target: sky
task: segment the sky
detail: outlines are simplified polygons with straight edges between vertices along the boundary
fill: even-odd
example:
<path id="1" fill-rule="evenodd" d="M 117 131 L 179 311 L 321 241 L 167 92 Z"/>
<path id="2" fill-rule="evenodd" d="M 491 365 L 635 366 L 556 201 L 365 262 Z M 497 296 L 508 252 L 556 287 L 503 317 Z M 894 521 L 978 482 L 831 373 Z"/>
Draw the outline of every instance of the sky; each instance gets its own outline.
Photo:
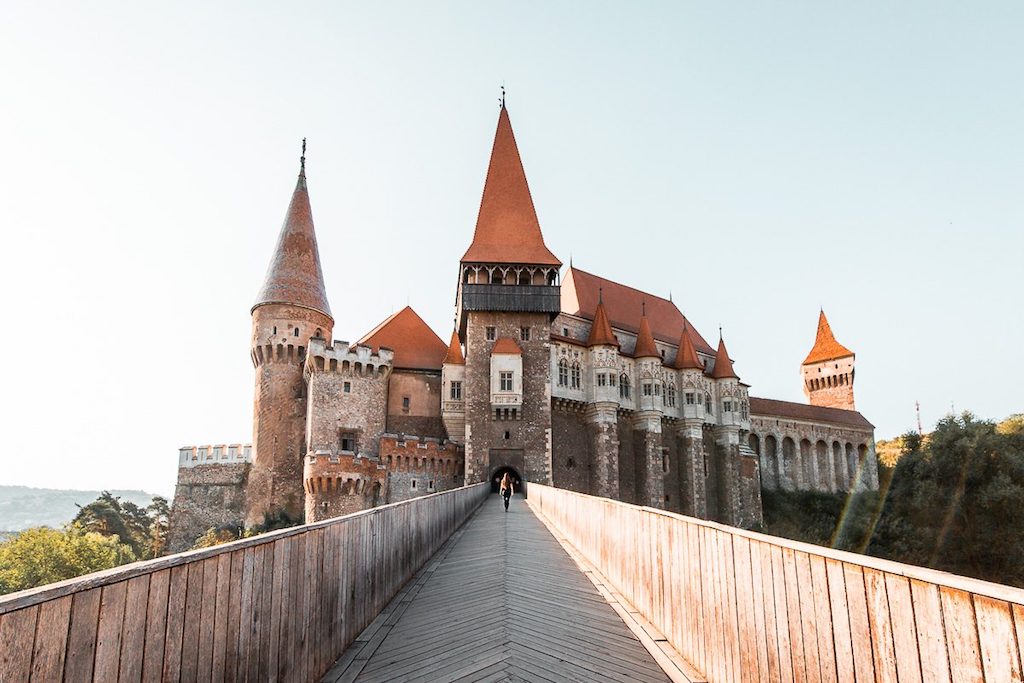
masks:
<path id="1" fill-rule="evenodd" d="M 916 401 L 926 430 L 953 409 L 996 420 L 1022 410 L 1024 249 L 1024 6 L 1016 2 L 776 3 L 607 2 L 120 2 L 70 3 L 4 0 L 0 6 L 0 284 L 6 318 L 0 386 L 0 483 L 67 488 L 135 488 L 173 494 L 178 446 L 250 441 L 254 374 L 249 355 L 250 309 L 265 273 L 298 171 L 300 140 L 308 137 L 307 177 L 337 339 L 354 340 L 408 302 L 446 341 L 452 327 L 458 261 L 472 237 L 503 84 L 514 129 L 547 245 L 566 263 L 674 300 L 709 341 L 721 326 L 737 371 L 755 396 L 803 401 L 798 367 L 813 343 L 819 307 L 824 307 L 838 340 L 857 353 L 856 405 L 886 439 L 914 427 Z"/>

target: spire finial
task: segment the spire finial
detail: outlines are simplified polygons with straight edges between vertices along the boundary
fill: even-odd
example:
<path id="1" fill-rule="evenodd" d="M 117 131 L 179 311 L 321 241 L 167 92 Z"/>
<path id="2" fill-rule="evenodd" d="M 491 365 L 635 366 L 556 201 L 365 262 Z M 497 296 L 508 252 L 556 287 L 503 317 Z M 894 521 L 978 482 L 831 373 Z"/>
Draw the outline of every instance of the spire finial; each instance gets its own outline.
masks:
<path id="1" fill-rule="evenodd" d="M 302 140 L 300 163 L 300 172 L 304 173 L 305 167 L 306 140 L 305 136 Z"/>
<path id="2" fill-rule="evenodd" d="M 603 286 L 599 286 L 599 304 L 603 304 Z"/>
<path id="3" fill-rule="evenodd" d="M 501 88 L 501 108 L 504 109 L 505 105 L 506 91 L 504 83 L 502 83 Z"/>
<path id="4" fill-rule="evenodd" d="M 646 299 L 642 300 L 642 316 L 646 316 L 646 302 L 645 300 Z"/>
<path id="5" fill-rule="evenodd" d="M 670 288 L 669 293 L 669 301 L 672 302 L 673 302 L 673 298 L 672 291 Z"/>
<path id="6" fill-rule="evenodd" d="M 722 331 L 722 327 L 723 326 L 719 325 L 719 335 L 721 340 L 723 336 Z"/>

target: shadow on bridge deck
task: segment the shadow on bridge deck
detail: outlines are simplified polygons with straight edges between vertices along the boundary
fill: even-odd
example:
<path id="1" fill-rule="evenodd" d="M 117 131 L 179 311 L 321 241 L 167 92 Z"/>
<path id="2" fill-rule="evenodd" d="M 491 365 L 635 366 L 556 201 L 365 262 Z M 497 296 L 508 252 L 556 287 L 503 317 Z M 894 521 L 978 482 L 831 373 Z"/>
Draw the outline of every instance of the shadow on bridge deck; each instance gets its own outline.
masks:
<path id="1" fill-rule="evenodd" d="M 427 564 L 345 652 L 322 680 L 331 682 L 354 681 L 667 681 L 668 677 L 518 494 L 506 514 L 499 496 L 490 496 L 478 511 Z"/>

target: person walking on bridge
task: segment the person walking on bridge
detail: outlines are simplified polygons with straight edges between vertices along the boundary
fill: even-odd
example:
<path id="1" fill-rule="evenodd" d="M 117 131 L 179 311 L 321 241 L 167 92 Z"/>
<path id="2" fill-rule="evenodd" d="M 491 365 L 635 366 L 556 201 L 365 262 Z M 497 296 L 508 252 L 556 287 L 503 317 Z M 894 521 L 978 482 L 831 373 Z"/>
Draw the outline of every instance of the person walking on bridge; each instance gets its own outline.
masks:
<path id="1" fill-rule="evenodd" d="M 510 499 L 513 494 L 513 482 L 508 472 L 505 472 L 500 484 L 500 492 L 504 500 L 504 508 L 507 513 L 509 506 Z"/>

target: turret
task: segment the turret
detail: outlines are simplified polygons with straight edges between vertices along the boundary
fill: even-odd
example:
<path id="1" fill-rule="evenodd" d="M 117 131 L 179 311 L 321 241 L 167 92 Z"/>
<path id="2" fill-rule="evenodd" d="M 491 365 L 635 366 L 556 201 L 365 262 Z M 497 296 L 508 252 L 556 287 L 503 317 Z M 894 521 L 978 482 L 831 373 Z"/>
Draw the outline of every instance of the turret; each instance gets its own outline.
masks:
<path id="1" fill-rule="evenodd" d="M 442 364 L 442 419 L 449 439 L 459 443 L 465 442 L 465 386 L 466 364 L 457 330 L 454 329 L 447 353 Z"/>
<path id="2" fill-rule="evenodd" d="M 303 377 L 303 366 L 311 338 L 331 339 L 333 322 L 325 290 L 305 175 L 305 144 L 303 140 L 303 155 L 300 160 L 300 172 L 265 280 L 252 309 L 252 359 L 256 369 L 253 429 L 253 460 L 247 495 L 246 524 L 251 526 L 263 523 L 266 517 L 284 517 L 291 521 L 302 521 L 304 503 L 303 480 L 303 457 L 305 453 L 306 389 Z"/>
<path id="3" fill-rule="evenodd" d="M 720 337 L 713 368 L 710 376 L 715 380 L 717 400 L 717 425 L 725 427 L 734 427 L 742 429 L 749 429 L 749 406 L 746 386 L 739 381 L 739 377 L 736 373 L 722 337 Z"/>
<path id="4" fill-rule="evenodd" d="M 598 303 L 588 337 L 587 344 L 589 356 L 589 369 L 594 375 L 588 379 L 587 384 L 592 393 L 589 399 L 591 403 L 606 403 L 613 408 L 617 407 L 620 397 L 618 384 L 620 363 L 620 345 L 612 330 L 603 302 L 603 296 L 599 295 Z"/>
<path id="5" fill-rule="evenodd" d="M 636 403 L 638 411 L 650 411 L 663 412 L 664 405 L 662 399 L 663 382 L 662 357 L 655 343 L 645 309 L 644 305 L 633 355 L 636 360 L 638 382 Z"/>
<path id="6" fill-rule="evenodd" d="M 689 328 L 685 319 L 680 337 L 677 354 L 672 366 L 675 370 L 679 371 L 680 384 L 679 413 L 685 420 L 703 422 L 708 412 L 705 406 L 705 399 L 704 364 L 698 355 Z"/>
<path id="7" fill-rule="evenodd" d="M 816 338 L 812 349 L 801 365 L 801 372 L 803 383 L 803 390 L 811 405 L 838 408 L 848 410 L 855 410 L 854 392 L 854 372 L 855 354 L 836 340 L 823 310 L 820 310 Z"/>

